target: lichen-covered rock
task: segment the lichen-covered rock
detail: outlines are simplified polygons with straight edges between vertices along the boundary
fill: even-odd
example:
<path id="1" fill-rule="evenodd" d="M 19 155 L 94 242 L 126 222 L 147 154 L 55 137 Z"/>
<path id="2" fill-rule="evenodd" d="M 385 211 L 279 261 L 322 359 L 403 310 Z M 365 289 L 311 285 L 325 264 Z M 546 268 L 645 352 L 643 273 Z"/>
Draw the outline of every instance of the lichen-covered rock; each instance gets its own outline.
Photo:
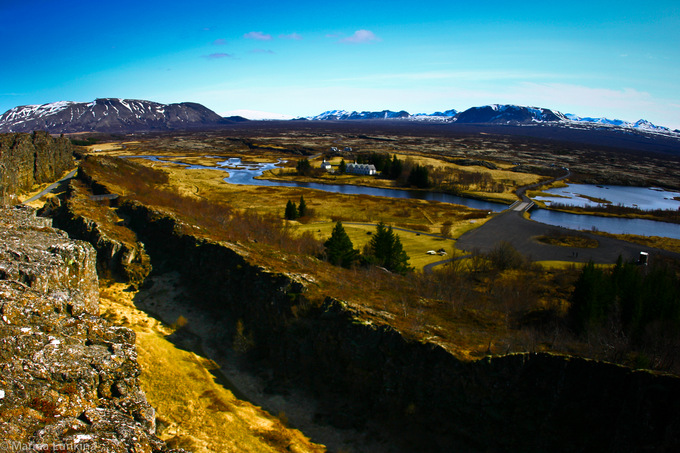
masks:
<path id="1" fill-rule="evenodd" d="M 95 252 L 89 244 L 70 240 L 62 233 L 47 226 L 47 219 L 36 218 L 33 210 L 26 208 L 0 209 L 0 441 L 0 449 L 63 451 L 114 452 L 154 452 L 167 450 L 166 445 L 155 436 L 155 415 L 139 386 L 134 332 L 126 328 L 113 326 L 99 317 L 97 276 L 95 269 Z"/>
<path id="2" fill-rule="evenodd" d="M 96 256 L 90 245 L 84 242 L 70 240 L 66 234 L 49 226 L 50 220 L 36 217 L 33 209 L 16 207 L 12 209 L 5 209 L 0 217 L 0 279 L 19 282 L 36 291 L 69 300 L 70 310 L 81 311 L 98 315 L 98 281 L 96 271 Z"/>

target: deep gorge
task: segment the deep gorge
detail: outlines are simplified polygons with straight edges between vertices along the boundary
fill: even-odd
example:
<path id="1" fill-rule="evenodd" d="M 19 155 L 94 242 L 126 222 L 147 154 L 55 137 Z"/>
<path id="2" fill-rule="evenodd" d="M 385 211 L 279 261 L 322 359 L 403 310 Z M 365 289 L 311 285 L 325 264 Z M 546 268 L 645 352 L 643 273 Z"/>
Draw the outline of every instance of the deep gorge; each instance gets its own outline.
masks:
<path id="1" fill-rule="evenodd" d="M 192 292 L 192 302 L 198 308 L 224 317 L 227 332 L 236 332 L 236 321 L 241 321 L 253 339 L 248 358 L 271 371 L 278 388 L 300 387 L 320 401 L 328 423 L 340 427 L 349 425 L 359 429 L 369 424 L 382 426 L 396 451 L 640 451 L 646 449 L 671 452 L 680 447 L 680 380 L 675 377 L 634 370 L 611 364 L 558 355 L 526 353 L 487 358 L 474 362 L 460 362 L 439 346 L 409 339 L 388 325 L 375 325 L 362 318 L 361 311 L 329 296 L 320 307 L 305 303 L 305 280 L 249 263 L 239 246 L 202 239 L 181 232 L 179 219 L 128 200 L 117 209 L 145 246 L 154 268 L 178 271 Z"/>

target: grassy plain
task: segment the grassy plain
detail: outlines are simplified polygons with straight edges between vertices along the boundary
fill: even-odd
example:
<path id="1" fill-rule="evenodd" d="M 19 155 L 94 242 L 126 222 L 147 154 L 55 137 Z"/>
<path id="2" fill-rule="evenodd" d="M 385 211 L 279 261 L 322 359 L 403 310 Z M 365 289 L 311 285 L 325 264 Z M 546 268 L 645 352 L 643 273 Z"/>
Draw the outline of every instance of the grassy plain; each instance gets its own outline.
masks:
<path id="1" fill-rule="evenodd" d="M 451 238 L 458 237 L 465 232 L 482 224 L 487 217 L 487 213 L 457 205 L 413 199 L 395 199 L 362 195 L 354 196 L 300 188 L 233 185 L 224 181 L 229 171 L 209 169 L 187 170 L 183 165 L 154 162 L 143 159 L 130 159 L 153 168 L 160 168 L 168 174 L 169 180 L 168 185 L 181 195 L 229 205 L 234 208 L 282 218 L 288 200 L 298 203 L 301 196 L 305 198 L 306 203 L 312 214 L 310 219 L 304 219 L 300 222 L 290 222 L 291 227 L 302 232 L 311 230 L 322 242 L 329 237 L 332 226 L 338 220 L 347 223 L 369 223 L 369 226 L 352 225 L 349 229 L 356 248 L 361 249 L 370 238 L 367 233 L 375 229 L 375 225 L 380 221 L 399 229 L 398 233 L 407 252 L 411 258 L 411 265 L 419 269 L 424 265 L 444 259 L 438 255 L 427 255 L 426 251 L 444 248 L 450 257 L 454 252 L 453 240 L 428 235 L 439 236 L 444 222 L 451 222 Z M 172 157 L 178 161 L 198 165 L 214 164 L 216 159 L 200 157 Z M 260 156 L 249 156 L 248 161 L 271 161 L 272 155 Z M 125 188 L 121 187 L 122 195 L 127 195 Z"/>

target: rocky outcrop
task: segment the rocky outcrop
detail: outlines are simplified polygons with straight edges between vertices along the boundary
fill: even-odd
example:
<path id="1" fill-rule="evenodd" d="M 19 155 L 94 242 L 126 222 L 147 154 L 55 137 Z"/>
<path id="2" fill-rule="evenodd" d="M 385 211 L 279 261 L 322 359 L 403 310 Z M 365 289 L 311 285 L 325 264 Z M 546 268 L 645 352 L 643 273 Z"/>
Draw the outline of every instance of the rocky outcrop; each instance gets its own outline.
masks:
<path id="1" fill-rule="evenodd" d="M 366 422 L 389 429 L 393 451 L 617 451 L 678 451 L 680 444 L 680 379 L 589 360 L 546 354 L 516 354 L 468 363 L 459 361 L 437 345 L 409 339 L 391 327 L 369 322 L 359 309 L 329 298 L 320 307 L 306 302 L 304 280 L 251 264 L 237 245 L 214 242 L 183 234 L 179 220 L 135 203 L 125 203 L 121 208 L 130 219 L 130 225 L 143 239 L 152 258 L 180 272 L 193 290 L 195 304 L 231 320 L 240 320 L 252 336 L 253 358 L 263 359 L 275 373 L 275 382 L 302 387 L 318 397 L 321 409 L 319 416 L 338 426 L 364 427 Z M 224 328 L 234 332 L 233 321 Z"/>
<path id="2" fill-rule="evenodd" d="M 41 210 L 41 214 L 52 217 L 54 226 L 67 232 L 71 238 L 89 242 L 95 249 L 97 253 L 97 264 L 98 274 L 128 282 L 135 286 L 140 286 L 151 271 L 151 266 L 149 258 L 142 245 L 128 229 L 119 227 L 112 222 L 97 222 L 92 217 L 105 218 L 113 214 L 108 205 L 108 200 L 98 201 L 93 200 L 92 194 L 81 181 L 71 181 L 63 199 L 57 198 L 51 198 Z"/>
<path id="3" fill-rule="evenodd" d="M 55 181 L 63 173 L 74 165 L 73 151 L 71 143 L 67 138 L 54 138 L 45 132 L 36 132 L 29 134 L 0 134 L 0 206 L 13 203 L 17 193 L 29 189 L 35 184 Z"/>
<path id="4" fill-rule="evenodd" d="M 95 269 L 95 252 L 88 243 L 70 240 L 64 233 L 50 227 L 47 219 L 36 218 L 30 208 L 0 209 L 0 451 L 25 451 L 158 452 L 167 450 L 164 443 L 155 436 L 155 416 L 138 384 L 139 367 L 136 360 L 135 335 L 130 329 L 113 326 L 99 317 L 97 276 Z"/>

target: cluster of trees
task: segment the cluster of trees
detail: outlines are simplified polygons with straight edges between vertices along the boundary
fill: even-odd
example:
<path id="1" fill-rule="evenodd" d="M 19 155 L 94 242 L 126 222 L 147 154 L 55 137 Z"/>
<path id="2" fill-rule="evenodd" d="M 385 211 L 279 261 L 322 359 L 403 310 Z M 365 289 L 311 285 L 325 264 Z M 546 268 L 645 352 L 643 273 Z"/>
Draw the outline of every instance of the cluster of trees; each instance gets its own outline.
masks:
<path id="1" fill-rule="evenodd" d="M 657 334 L 672 335 L 680 334 L 680 278 L 670 267 L 658 265 L 649 268 L 631 263 L 624 263 L 620 257 L 613 269 L 607 270 L 597 267 L 591 262 L 584 267 L 575 285 L 571 299 L 570 316 L 577 331 L 583 333 L 603 327 L 607 325 L 622 332 L 634 342 L 650 334 L 650 330 L 655 330 Z"/>
<path id="2" fill-rule="evenodd" d="M 357 156 L 357 163 L 362 164 L 370 164 L 374 165 L 377 171 L 381 173 L 384 177 L 395 180 L 399 179 L 402 175 L 404 168 L 404 164 L 395 154 L 391 159 L 389 154 L 372 152 L 370 153 Z"/>
<path id="3" fill-rule="evenodd" d="M 427 188 L 431 186 L 429 167 L 415 163 L 410 158 L 405 161 L 400 160 L 395 154 L 391 159 L 389 154 L 372 152 L 373 153 L 364 154 L 357 157 L 357 163 L 373 164 L 383 177 L 421 188 Z"/>
<path id="4" fill-rule="evenodd" d="M 408 264 L 409 258 L 404 250 L 399 237 L 393 230 L 391 226 L 387 226 L 381 221 L 377 226 L 376 231 L 369 242 L 364 248 L 363 255 L 356 250 L 351 240 L 344 229 L 342 224 L 339 220 L 335 226 L 330 237 L 324 244 L 326 257 L 332 264 L 349 268 L 360 262 L 367 265 L 376 265 L 395 273 L 404 274 L 413 269 Z"/>
<path id="5" fill-rule="evenodd" d="M 423 165 L 415 164 L 411 169 L 408 177 L 408 181 L 409 185 L 418 187 L 419 188 L 426 188 L 430 187 L 429 172 L 428 168 Z"/>
<path id="6" fill-rule="evenodd" d="M 312 173 L 312 169 L 313 171 L 311 164 L 307 158 L 305 158 L 297 161 L 296 168 L 298 175 L 303 176 L 310 176 Z"/>
<path id="7" fill-rule="evenodd" d="M 300 197 L 299 205 L 297 205 L 289 199 L 286 205 L 284 216 L 286 220 L 295 220 L 309 215 L 309 211 L 303 196 Z"/>

